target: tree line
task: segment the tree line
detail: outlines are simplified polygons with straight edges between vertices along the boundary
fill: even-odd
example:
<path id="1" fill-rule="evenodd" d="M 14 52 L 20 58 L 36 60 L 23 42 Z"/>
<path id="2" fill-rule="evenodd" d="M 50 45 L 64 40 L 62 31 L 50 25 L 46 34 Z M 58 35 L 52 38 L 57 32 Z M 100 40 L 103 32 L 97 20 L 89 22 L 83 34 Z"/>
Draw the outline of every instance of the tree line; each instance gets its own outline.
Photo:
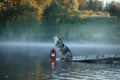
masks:
<path id="1" fill-rule="evenodd" d="M 107 3 L 105 8 L 103 8 L 103 2 L 98 0 L 0 0 L 0 24 L 4 24 L 14 22 L 18 19 L 19 16 L 27 15 L 28 14 L 35 15 L 35 17 L 37 20 L 37 21 L 41 22 L 45 24 L 45 23 L 49 23 L 53 24 L 58 23 L 69 22 L 73 23 L 78 21 L 81 20 L 81 16 L 86 15 L 84 14 L 89 14 L 96 13 L 96 15 L 101 14 L 98 12 L 107 12 L 111 14 L 109 15 L 116 16 L 119 18 L 120 18 L 120 3 L 119 3 L 112 1 L 111 3 Z"/>
<path id="2" fill-rule="evenodd" d="M 109 15 L 116 16 L 119 18 L 120 18 L 120 3 L 118 3 L 113 1 L 111 3 L 107 4 L 106 5 L 105 10 L 111 14 Z"/>

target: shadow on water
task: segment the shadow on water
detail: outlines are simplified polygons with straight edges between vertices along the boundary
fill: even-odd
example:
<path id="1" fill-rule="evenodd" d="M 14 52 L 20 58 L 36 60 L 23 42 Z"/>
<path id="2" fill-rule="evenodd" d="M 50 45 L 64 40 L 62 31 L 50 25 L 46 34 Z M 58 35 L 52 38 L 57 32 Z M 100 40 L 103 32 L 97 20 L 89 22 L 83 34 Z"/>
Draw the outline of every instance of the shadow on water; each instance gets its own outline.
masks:
<path id="1" fill-rule="evenodd" d="M 51 44 L 41 43 L 13 43 L 15 44 L 11 43 L 1 43 L 0 46 L 0 80 L 45 80 L 64 79 L 73 80 L 77 80 L 82 79 L 80 80 L 89 79 L 96 79 L 103 80 L 101 79 L 111 80 L 115 80 L 113 79 L 119 80 L 120 78 L 119 76 L 120 72 L 120 65 L 114 65 L 100 64 L 96 64 L 78 63 L 73 63 L 75 62 L 69 63 L 64 62 L 56 61 L 54 65 L 53 66 L 50 62 L 49 56 L 50 50 L 54 48 L 54 44 L 50 43 Z M 95 47 L 97 46 L 89 46 L 85 45 L 81 46 L 75 45 L 68 45 L 75 56 L 88 54 L 90 55 L 93 54 L 102 54 L 108 52 L 115 53 L 119 53 L 120 48 L 119 46 L 109 47 L 104 45 L 104 49 L 102 46 Z M 92 54 L 89 54 L 90 52 Z"/>

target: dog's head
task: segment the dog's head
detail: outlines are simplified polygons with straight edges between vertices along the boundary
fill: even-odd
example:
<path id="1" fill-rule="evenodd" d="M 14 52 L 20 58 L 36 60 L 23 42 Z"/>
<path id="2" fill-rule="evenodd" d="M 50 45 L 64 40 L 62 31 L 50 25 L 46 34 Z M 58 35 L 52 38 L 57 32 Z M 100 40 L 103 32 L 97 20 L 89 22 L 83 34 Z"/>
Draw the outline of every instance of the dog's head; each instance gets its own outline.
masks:
<path id="1" fill-rule="evenodd" d="M 54 40 L 55 46 L 60 40 L 61 42 L 61 37 L 57 36 L 56 37 L 55 35 Z"/>
<path id="2" fill-rule="evenodd" d="M 55 36 L 54 39 L 55 46 L 56 45 L 60 42 L 62 42 L 61 37 L 62 36 Z"/>

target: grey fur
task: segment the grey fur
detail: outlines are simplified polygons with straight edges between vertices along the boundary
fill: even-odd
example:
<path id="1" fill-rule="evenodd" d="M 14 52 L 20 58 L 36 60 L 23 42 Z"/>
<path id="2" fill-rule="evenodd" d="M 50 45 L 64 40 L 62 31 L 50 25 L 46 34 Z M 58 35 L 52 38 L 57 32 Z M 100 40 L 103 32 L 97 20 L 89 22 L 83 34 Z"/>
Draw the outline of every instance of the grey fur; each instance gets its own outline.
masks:
<path id="1" fill-rule="evenodd" d="M 62 54 L 61 58 L 60 59 L 65 61 L 69 61 L 72 60 L 72 54 L 70 50 L 63 42 L 60 37 L 54 37 L 55 44 L 57 48 Z"/>

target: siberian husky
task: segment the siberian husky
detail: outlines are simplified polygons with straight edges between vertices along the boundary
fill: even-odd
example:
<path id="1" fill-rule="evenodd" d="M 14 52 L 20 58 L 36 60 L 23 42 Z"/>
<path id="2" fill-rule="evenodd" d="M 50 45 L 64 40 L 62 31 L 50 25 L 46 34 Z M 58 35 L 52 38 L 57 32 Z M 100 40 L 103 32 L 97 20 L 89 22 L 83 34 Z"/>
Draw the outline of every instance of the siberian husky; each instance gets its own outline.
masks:
<path id="1" fill-rule="evenodd" d="M 58 50 L 59 52 L 60 50 L 61 55 L 62 53 L 60 60 L 69 61 L 73 60 L 72 59 L 72 54 L 69 48 L 65 45 L 61 39 L 61 37 L 54 37 L 54 39 L 55 45 Z"/>

